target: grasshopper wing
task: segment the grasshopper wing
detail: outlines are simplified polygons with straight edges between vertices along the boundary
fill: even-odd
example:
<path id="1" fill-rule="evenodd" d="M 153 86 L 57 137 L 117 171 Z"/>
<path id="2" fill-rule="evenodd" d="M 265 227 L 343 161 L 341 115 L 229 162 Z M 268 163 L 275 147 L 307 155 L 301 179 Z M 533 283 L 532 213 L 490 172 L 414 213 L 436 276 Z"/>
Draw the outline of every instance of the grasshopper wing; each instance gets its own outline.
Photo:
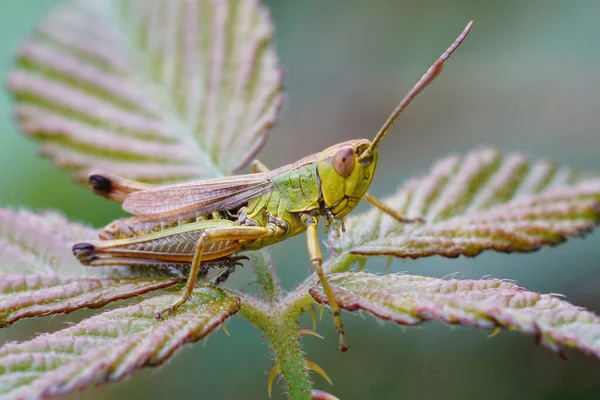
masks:
<path id="1" fill-rule="evenodd" d="M 242 175 L 155 187 L 135 192 L 126 197 L 123 203 L 123 209 L 132 214 L 140 216 L 148 216 L 195 211 L 201 214 L 208 214 L 214 211 L 220 211 L 236 209 L 255 197 L 273 190 L 274 186 L 266 173 Z"/>

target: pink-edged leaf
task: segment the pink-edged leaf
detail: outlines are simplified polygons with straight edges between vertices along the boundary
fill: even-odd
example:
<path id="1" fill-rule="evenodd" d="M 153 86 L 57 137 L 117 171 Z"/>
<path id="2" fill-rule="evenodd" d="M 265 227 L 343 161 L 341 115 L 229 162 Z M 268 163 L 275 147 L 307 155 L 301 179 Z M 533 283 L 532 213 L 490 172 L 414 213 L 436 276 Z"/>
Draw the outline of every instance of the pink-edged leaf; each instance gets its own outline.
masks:
<path id="1" fill-rule="evenodd" d="M 23 318 L 72 311 L 84 307 L 101 307 L 109 302 L 134 296 L 154 290 L 171 286 L 182 282 L 181 276 L 175 271 L 152 268 L 137 268 L 122 266 L 96 268 L 82 266 L 72 254 L 71 247 L 75 241 L 94 238 L 98 235 L 94 230 L 68 221 L 61 215 L 49 212 L 37 214 L 22 210 L 18 211 L 0 208 L 0 328 Z"/>
<path id="2" fill-rule="evenodd" d="M 335 274 L 330 276 L 330 282 L 340 307 L 350 311 L 365 310 L 379 318 L 395 321 L 403 325 L 416 325 L 425 321 L 440 320 L 446 323 L 477 327 L 485 329 L 505 328 L 536 336 L 543 345 L 554 351 L 559 351 L 565 347 L 573 347 L 600 358 L 600 317 L 550 294 L 541 294 L 529 291 L 510 282 L 494 279 L 472 280 L 442 279 L 396 274 L 378 276 L 373 274 L 360 272 Z M 310 292 L 317 302 L 326 304 L 327 300 L 320 286 L 310 288 Z"/>
<path id="3" fill-rule="evenodd" d="M 176 271 L 156 268 L 140 268 L 123 266 L 105 267 L 90 267 L 82 266 L 72 254 L 72 245 L 83 240 L 94 240 L 98 238 L 97 231 L 79 224 L 70 222 L 63 216 L 57 213 L 48 211 L 37 213 L 24 210 L 17 211 L 0 207 L 0 273 L 9 273 L 25 275 L 33 274 L 99 278 L 137 277 L 164 278 L 181 277 Z"/>
<path id="4" fill-rule="evenodd" d="M 237 298 L 228 296 L 219 289 L 205 287 L 196 289 L 191 299 L 174 314 L 157 321 L 153 315 L 173 303 L 181 294 L 175 293 L 156 297 L 134 305 L 104 313 L 83 321 L 76 325 L 51 334 L 45 334 L 26 342 L 5 344 L 0 350 L 0 391 L 6 398 L 41 398 L 66 393 L 89 386 L 122 379 L 142 367 L 161 364 L 184 344 L 200 340 L 238 311 L 241 301 Z"/>
<path id="5" fill-rule="evenodd" d="M 312 400 L 339 400 L 337 397 L 327 392 L 320 390 L 312 390 Z"/>
<path id="6" fill-rule="evenodd" d="M 0 278 L 0 327 L 4 327 L 24 318 L 41 316 L 50 314 L 71 312 L 84 307 L 90 307 L 94 308 L 103 306 L 110 302 L 135 296 L 154 290 L 165 288 L 182 282 L 180 279 L 150 278 L 100 278 L 64 277 L 57 275 L 31 275 L 9 274 L 1 273 Z"/>
<path id="7" fill-rule="evenodd" d="M 52 158 L 57 165 L 76 170 L 106 170 L 137 180 L 159 182 L 222 175 L 243 167 L 262 146 L 267 130 L 276 122 L 282 101 L 282 80 L 277 58 L 271 43 L 272 27 L 268 13 L 256 0 L 167 0 L 69 0 L 60 6 L 39 26 L 31 39 L 22 46 L 16 67 L 10 75 L 8 84 L 17 101 L 16 112 L 22 131 L 40 140 L 42 152 Z"/>
<path id="8" fill-rule="evenodd" d="M 349 218 L 346 225 L 347 233 L 340 238 L 330 237 L 331 246 L 339 253 L 345 252 L 364 255 L 389 255 L 415 258 L 436 255 L 455 257 L 460 255 L 474 256 L 485 250 L 508 252 L 522 252 L 535 250 L 545 245 L 556 245 L 569 237 L 582 235 L 594 227 L 600 220 L 600 178 L 583 178 L 576 172 L 545 160 L 534 162 L 519 154 L 503 155 L 492 149 L 477 149 L 463 157 L 452 155 L 434 165 L 428 176 L 409 181 L 394 195 L 383 201 L 408 217 L 423 217 L 427 223 L 403 224 L 374 208 L 367 212 Z"/>

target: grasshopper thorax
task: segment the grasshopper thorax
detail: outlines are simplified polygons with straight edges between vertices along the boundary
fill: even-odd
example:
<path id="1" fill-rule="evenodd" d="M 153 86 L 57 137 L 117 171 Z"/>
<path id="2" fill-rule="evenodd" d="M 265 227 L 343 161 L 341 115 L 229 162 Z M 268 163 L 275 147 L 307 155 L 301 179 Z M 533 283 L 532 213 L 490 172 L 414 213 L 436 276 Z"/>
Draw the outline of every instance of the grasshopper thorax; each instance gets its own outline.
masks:
<path id="1" fill-rule="evenodd" d="M 336 218 L 341 218 L 350 213 L 366 192 L 372 180 L 377 164 L 377 154 L 376 149 L 368 160 L 359 160 L 359 156 L 370 146 L 371 142 L 366 139 L 358 139 L 337 144 L 328 148 L 320 153 L 317 162 L 317 171 L 320 188 L 320 193 L 326 208 L 330 210 Z"/>

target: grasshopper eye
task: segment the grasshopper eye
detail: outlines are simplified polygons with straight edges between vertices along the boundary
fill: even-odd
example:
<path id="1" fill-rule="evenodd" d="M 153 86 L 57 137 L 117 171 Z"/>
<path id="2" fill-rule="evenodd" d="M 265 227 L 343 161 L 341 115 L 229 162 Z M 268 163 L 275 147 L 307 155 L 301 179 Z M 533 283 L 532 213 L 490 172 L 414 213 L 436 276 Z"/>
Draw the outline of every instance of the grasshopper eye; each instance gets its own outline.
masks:
<path id="1" fill-rule="evenodd" d="M 336 152 L 333 161 L 333 168 L 339 175 L 343 177 L 347 177 L 351 175 L 354 169 L 355 163 L 355 149 L 351 146 L 345 146 Z"/>

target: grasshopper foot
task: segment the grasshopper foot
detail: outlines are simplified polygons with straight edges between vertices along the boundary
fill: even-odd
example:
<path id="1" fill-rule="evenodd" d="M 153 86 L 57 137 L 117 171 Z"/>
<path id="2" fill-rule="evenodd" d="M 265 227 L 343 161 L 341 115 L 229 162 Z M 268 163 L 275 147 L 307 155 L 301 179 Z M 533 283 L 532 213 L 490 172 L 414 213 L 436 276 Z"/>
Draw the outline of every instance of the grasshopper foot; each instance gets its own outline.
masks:
<path id="1" fill-rule="evenodd" d="M 209 268 L 216 266 L 222 266 L 226 268 L 216 276 L 209 284 L 212 286 L 217 286 L 221 283 L 227 280 L 230 274 L 235 271 L 236 266 L 241 266 L 242 264 L 240 260 L 248 260 L 249 258 L 245 256 L 238 256 L 234 257 L 229 257 L 211 262 L 203 263 L 200 272 L 201 275 L 205 275 Z M 156 319 L 162 319 L 165 315 L 172 314 L 188 300 L 191 294 L 191 290 L 189 294 L 185 294 L 169 307 L 154 314 Z"/>
<path id="2" fill-rule="evenodd" d="M 188 297 L 182 296 L 177 301 L 167 308 L 160 311 L 154 313 L 155 318 L 159 320 L 163 319 L 163 316 L 174 313 L 176 310 L 188 300 Z"/>
<path id="3" fill-rule="evenodd" d="M 217 286 L 221 283 L 225 282 L 229 278 L 230 274 L 234 272 L 237 266 L 243 266 L 241 260 L 249 260 L 248 256 L 236 256 L 234 257 L 229 257 L 222 259 L 216 261 L 217 266 L 224 267 L 225 269 L 217 275 L 214 279 L 210 281 L 209 285 L 213 286 Z"/>
<path id="4" fill-rule="evenodd" d="M 217 275 L 209 284 L 209 285 L 213 286 L 217 286 L 221 283 L 225 282 L 228 279 L 229 275 L 235 271 L 236 265 L 231 265 Z"/>
<path id="5" fill-rule="evenodd" d="M 344 337 L 344 331 L 342 330 L 338 330 L 339 340 L 339 348 L 338 346 L 339 351 L 343 352 L 347 352 L 349 348 L 349 347 L 346 343 Z"/>

